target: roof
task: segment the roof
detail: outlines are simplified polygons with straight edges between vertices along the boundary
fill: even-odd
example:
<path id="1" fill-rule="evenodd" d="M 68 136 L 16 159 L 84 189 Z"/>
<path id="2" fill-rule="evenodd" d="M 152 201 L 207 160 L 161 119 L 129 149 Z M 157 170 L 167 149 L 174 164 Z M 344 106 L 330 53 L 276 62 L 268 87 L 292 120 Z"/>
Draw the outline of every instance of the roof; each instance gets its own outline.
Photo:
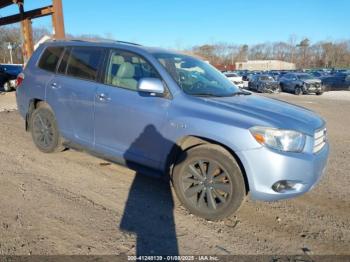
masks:
<path id="1" fill-rule="evenodd" d="M 167 53 L 180 54 L 177 52 L 173 51 L 155 47 L 148 47 L 133 43 L 129 42 L 114 40 L 103 39 L 101 40 L 97 39 L 97 40 L 72 39 L 57 40 L 52 39 L 54 40 L 49 40 L 43 43 L 43 44 L 52 45 L 50 44 L 57 45 L 62 45 L 62 46 L 66 45 L 75 46 L 73 45 L 89 46 L 100 47 L 115 48 L 119 48 L 128 47 L 128 49 L 133 50 L 140 50 L 145 51 L 152 54 L 157 53 Z"/>

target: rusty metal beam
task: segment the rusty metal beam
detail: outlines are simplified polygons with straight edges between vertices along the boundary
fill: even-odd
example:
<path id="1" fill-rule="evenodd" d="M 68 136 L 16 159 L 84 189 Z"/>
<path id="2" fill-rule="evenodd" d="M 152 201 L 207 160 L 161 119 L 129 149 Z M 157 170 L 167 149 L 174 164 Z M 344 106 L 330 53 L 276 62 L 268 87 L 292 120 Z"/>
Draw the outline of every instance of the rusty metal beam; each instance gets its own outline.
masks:
<path id="1" fill-rule="evenodd" d="M 49 6 L 48 6 L 40 8 L 25 12 L 22 14 L 18 14 L 0 18 L 0 26 L 11 24 L 23 21 L 25 19 L 30 19 L 37 18 L 50 15 L 53 14 L 53 6 L 51 5 Z"/>
<path id="2" fill-rule="evenodd" d="M 0 9 L 8 6 L 14 4 L 16 4 L 22 0 L 0 0 Z"/>
<path id="3" fill-rule="evenodd" d="M 53 9 L 52 20 L 54 31 L 54 35 L 55 39 L 61 39 L 65 38 L 65 34 L 64 21 L 63 14 L 62 1 L 60 0 L 53 0 Z"/>

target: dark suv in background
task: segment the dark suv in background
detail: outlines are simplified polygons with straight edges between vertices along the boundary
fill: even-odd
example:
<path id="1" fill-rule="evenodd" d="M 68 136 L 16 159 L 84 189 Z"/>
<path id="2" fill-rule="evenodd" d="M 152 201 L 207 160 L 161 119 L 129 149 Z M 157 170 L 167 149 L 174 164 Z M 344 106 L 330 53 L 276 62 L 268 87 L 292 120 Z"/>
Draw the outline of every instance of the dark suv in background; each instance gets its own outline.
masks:
<path id="1" fill-rule="evenodd" d="M 350 72 L 338 72 L 336 73 L 331 75 L 325 76 L 322 78 L 321 79 L 324 86 L 327 91 L 333 91 L 346 90 L 350 90 Z"/>
<path id="2" fill-rule="evenodd" d="M 258 92 L 267 93 L 279 93 L 280 91 L 280 87 L 279 82 L 275 80 L 272 76 L 265 74 L 257 74 L 259 75 L 254 75 L 248 85 L 248 86 L 250 90 L 254 90 Z"/>
<path id="3" fill-rule="evenodd" d="M 7 92 L 8 92 L 15 88 L 15 79 L 16 81 L 18 75 L 22 72 L 23 68 L 22 65 L 4 64 L 0 64 L 0 87 L 3 87 L 4 91 Z"/>
<path id="4" fill-rule="evenodd" d="M 324 88 L 320 79 L 318 79 L 309 74 L 305 73 L 288 73 L 284 75 L 279 79 L 282 91 L 294 93 L 294 94 L 298 95 L 314 93 L 317 95 L 322 95 L 324 91 Z"/>

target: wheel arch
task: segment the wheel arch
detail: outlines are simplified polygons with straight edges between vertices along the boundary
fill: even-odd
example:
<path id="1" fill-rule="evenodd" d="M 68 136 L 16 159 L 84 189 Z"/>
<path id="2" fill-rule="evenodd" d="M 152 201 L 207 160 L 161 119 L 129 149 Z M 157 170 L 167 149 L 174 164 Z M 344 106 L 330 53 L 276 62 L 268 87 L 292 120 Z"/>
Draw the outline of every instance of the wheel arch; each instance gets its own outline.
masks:
<path id="1" fill-rule="evenodd" d="M 46 102 L 40 99 L 34 98 L 29 101 L 29 103 L 28 112 L 27 112 L 25 120 L 25 127 L 26 131 L 30 131 L 31 130 L 30 123 L 30 118 L 35 109 L 42 105 L 50 106 L 46 103 Z"/>
<path id="2" fill-rule="evenodd" d="M 212 144 L 217 145 L 223 148 L 231 154 L 238 164 L 242 172 L 246 189 L 246 193 L 250 192 L 249 191 L 249 185 L 247 175 L 244 166 L 242 162 L 236 153 L 232 149 L 220 142 L 215 140 L 199 136 L 192 135 L 188 135 L 179 139 L 176 143 L 172 148 L 170 153 L 168 156 L 166 166 L 166 173 L 172 176 L 173 168 L 177 160 L 181 153 L 190 149 L 191 148 L 204 144 Z"/>

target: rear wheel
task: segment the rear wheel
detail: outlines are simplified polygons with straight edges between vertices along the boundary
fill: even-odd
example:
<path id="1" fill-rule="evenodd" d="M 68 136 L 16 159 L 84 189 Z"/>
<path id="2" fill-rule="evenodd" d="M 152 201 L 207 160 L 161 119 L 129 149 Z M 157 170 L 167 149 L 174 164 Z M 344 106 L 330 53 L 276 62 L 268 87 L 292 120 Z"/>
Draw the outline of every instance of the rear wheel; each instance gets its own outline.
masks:
<path id="1" fill-rule="evenodd" d="M 41 104 L 33 113 L 30 118 L 31 122 L 30 124 L 32 137 L 34 143 L 39 150 L 45 153 L 49 153 L 62 151 L 65 148 L 62 144 L 62 138 L 59 133 L 58 127 L 53 113 L 51 109 L 45 104 Z"/>
<path id="2" fill-rule="evenodd" d="M 256 86 L 256 91 L 260 93 L 262 92 L 261 87 L 258 83 Z"/>
<path id="3" fill-rule="evenodd" d="M 217 220 L 225 218 L 237 211 L 244 199 L 246 194 L 245 184 L 242 173 L 239 166 L 236 161 L 229 152 L 217 145 L 201 145 L 190 149 L 183 153 L 174 169 L 173 176 L 173 182 L 175 191 L 182 204 L 192 213 L 203 218 L 210 220 Z"/>
<path id="4" fill-rule="evenodd" d="M 284 90 L 285 92 L 284 87 L 283 83 L 280 83 L 280 89 L 282 93 Z"/>

